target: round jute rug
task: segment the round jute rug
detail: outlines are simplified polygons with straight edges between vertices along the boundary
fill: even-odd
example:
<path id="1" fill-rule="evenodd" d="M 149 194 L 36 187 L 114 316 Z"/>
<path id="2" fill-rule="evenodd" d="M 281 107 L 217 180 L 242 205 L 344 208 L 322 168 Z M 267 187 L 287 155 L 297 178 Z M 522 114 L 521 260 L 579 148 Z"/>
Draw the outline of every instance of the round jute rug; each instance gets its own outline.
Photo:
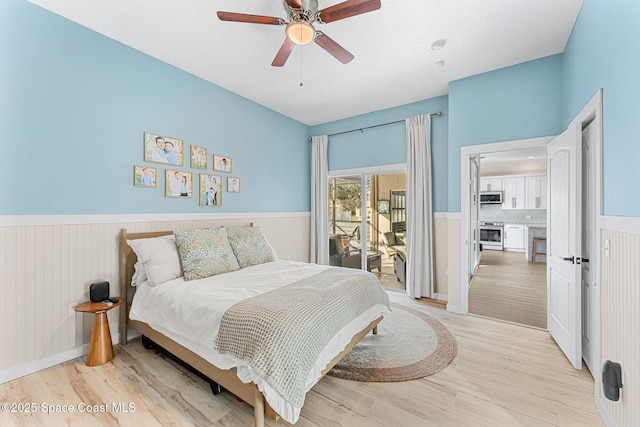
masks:
<path id="1" fill-rule="evenodd" d="M 433 374 L 447 367 L 457 354 L 457 345 L 455 339 L 442 323 L 426 314 L 411 308 L 394 304 L 391 312 L 385 314 L 383 320 L 378 324 L 378 335 L 368 334 L 327 374 L 337 377 L 350 380 L 368 382 L 395 382 L 413 380 Z"/>

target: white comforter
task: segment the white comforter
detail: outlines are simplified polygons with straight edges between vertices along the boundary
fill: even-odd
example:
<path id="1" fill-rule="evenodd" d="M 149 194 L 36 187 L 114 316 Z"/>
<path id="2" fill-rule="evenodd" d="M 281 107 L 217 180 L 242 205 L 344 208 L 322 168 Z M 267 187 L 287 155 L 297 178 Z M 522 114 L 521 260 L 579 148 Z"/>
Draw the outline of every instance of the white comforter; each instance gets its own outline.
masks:
<path id="1" fill-rule="evenodd" d="M 281 260 L 245 268 L 231 273 L 227 273 L 199 280 L 185 282 L 182 277 L 157 286 L 151 286 L 147 281 L 138 286 L 130 311 L 130 318 L 149 324 L 152 328 L 193 351 L 220 369 L 237 368 L 237 375 L 245 383 L 254 382 L 264 395 L 270 406 L 288 422 L 295 423 L 299 417 L 300 409 L 287 402 L 262 378 L 243 361 L 214 351 L 214 344 L 222 317 L 225 311 L 234 304 L 244 299 L 255 296 L 319 273 L 324 270 L 332 267 Z M 381 304 L 373 307 L 354 320 L 337 334 L 325 348 L 307 378 L 307 392 L 319 379 L 322 371 L 333 358 L 342 351 L 354 335 L 389 308 Z"/>

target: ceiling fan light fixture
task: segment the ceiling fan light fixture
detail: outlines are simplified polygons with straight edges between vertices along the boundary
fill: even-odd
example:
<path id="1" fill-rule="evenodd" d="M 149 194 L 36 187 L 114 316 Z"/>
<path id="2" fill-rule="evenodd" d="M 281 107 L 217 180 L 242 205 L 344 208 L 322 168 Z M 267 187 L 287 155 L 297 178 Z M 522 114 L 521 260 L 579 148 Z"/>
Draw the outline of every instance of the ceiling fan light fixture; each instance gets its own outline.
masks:
<path id="1" fill-rule="evenodd" d="M 310 24 L 304 21 L 296 21 L 288 24 L 286 28 L 286 34 L 289 39 L 294 43 L 298 45 L 305 45 L 313 41 L 315 37 L 316 33 L 314 27 Z"/>

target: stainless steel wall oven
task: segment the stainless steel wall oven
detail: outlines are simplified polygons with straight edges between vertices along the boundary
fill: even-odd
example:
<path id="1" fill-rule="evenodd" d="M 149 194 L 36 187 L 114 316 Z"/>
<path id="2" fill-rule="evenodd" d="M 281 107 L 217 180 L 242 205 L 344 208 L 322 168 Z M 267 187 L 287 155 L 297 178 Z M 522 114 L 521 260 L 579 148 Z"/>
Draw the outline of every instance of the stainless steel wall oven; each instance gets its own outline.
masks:
<path id="1" fill-rule="evenodd" d="M 482 249 L 495 250 L 504 250 L 504 223 L 488 222 L 481 222 L 479 227 L 480 231 L 480 244 L 482 245 Z"/>

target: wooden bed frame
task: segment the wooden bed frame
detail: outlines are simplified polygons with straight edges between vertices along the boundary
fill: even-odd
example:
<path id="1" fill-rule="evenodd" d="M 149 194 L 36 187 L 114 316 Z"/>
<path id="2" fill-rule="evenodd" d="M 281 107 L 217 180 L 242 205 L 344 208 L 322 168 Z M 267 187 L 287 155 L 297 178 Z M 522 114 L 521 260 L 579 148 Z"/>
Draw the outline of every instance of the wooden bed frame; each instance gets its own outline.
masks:
<path id="1" fill-rule="evenodd" d="M 262 394 L 254 383 L 244 383 L 236 376 L 235 369 L 223 370 L 218 368 L 197 354 L 156 331 L 147 324 L 142 322 L 129 320 L 129 312 L 132 299 L 136 289 L 130 285 L 137 256 L 128 244 L 127 240 L 156 237 L 173 234 L 172 231 L 137 233 L 128 234 L 126 229 L 122 229 L 120 236 L 120 278 L 121 294 L 125 301 L 120 310 L 120 343 L 123 345 L 127 344 L 127 330 L 128 324 L 151 340 L 226 389 L 249 404 L 254 407 L 254 427 L 263 427 L 265 414 L 276 420 L 280 419 L 276 412 L 266 403 Z M 380 316 L 353 337 L 345 349 L 330 362 L 322 372 L 321 377 L 331 370 L 363 337 L 371 331 L 377 334 L 377 324 L 384 318 Z"/>

